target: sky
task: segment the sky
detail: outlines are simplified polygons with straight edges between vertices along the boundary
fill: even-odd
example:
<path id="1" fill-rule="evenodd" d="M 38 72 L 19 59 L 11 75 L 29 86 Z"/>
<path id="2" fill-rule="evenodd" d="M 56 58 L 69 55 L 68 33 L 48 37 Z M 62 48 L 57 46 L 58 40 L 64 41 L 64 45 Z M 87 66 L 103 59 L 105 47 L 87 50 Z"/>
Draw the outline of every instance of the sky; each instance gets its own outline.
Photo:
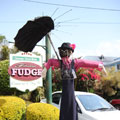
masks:
<path id="1" fill-rule="evenodd" d="M 23 27 L 23 26 L 28 20 L 32 20 L 37 17 L 46 16 L 50 16 L 54 20 L 55 28 L 55 29 L 51 31 L 50 35 L 56 50 L 58 51 L 58 47 L 60 47 L 62 43 L 67 42 L 73 43 L 77 45 L 76 46 L 75 51 L 73 55 L 74 57 L 87 56 L 98 56 L 102 55 L 107 56 L 120 57 L 120 0 L 56 0 L 21 0 L 0 0 L 0 35 L 4 35 L 8 41 L 14 42 L 14 38 L 16 35 L 19 29 Z M 45 45 L 45 39 L 43 39 L 37 44 L 40 45 Z M 37 52 L 41 51 L 40 49 L 36 49 Z M 52 50 L 52 54 L 54 54 L 53 48 Z"/>

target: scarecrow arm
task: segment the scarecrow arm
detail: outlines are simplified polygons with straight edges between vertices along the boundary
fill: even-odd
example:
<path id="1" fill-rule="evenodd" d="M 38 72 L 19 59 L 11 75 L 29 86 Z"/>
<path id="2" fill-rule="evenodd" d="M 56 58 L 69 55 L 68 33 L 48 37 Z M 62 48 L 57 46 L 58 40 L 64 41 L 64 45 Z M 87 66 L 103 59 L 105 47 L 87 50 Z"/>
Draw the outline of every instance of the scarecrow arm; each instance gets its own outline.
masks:
<path id="1" fill-rule="evenodd" d="M 59 68 L 60 66 L 59 60 L 57 59 L 49 59 L 47 63 L 44 64 L 44 65 L 47 69 L 47 70 L 52 66 L 56 67 L 54 68 Z"/>
<path id="2" fill-rule="evenodd" d="M 42 78 L 45 78 L 46 77 L 46 73 L 48 69 L 52 66 L 56 67 L 54 68 L 59 68 L 60 67 L 60 63 L 58 59 L 49 59 L 47 63 L 44 64 L 44 68 L 42 72 Z"/>
<path id="3" fill-rule="evenodd" d="M 75 61 L 75 68 L 77 71 L 80 67 L 89 68 L 103 68 L 103 63 L 101 62 L 88 60 L 78 59 L 73 60 Z"/>

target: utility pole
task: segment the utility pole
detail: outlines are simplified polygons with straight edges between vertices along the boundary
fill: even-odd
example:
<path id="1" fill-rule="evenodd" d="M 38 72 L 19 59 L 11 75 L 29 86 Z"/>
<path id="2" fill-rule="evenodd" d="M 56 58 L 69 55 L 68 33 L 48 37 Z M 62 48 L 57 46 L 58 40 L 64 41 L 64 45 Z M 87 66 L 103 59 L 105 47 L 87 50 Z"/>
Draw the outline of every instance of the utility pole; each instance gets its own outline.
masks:
<path id="1" fill-rule="evenodd" d="M 52 102 L 52 72 L 51 68 L 47 71 L 46 78 L 46 93 L 47 103 L 51 104 Z M 45 37 L 46 45 L 46 63 L 48 60 L 49 59 L 51 58 L 51 46 L 50 41 L 48 35 L 48 33 Z"/>

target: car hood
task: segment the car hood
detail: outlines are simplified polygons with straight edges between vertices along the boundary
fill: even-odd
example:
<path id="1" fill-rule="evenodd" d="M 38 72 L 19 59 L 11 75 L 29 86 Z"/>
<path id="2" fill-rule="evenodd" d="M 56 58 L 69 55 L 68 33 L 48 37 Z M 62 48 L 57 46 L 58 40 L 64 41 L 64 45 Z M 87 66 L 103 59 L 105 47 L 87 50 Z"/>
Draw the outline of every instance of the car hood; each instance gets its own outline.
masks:
<path id="1" fill-rule="evenodd" d="M 100 111 L 88 112 L 88 115 L 92 117 L 93 118 L 95 119 L 93 120 L 119 120 L 120 118 L 120 111 L 119 110 L 116 110 L 112 111 Z"/>

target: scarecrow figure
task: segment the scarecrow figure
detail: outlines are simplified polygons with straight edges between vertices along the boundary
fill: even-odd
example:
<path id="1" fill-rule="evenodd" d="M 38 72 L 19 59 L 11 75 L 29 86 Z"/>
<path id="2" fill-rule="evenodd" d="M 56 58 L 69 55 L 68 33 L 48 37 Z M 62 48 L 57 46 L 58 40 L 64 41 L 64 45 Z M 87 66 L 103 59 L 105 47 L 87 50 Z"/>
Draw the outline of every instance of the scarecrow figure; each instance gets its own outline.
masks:
<path id="1" fill-rule="evenodd" d="M 80 59 L 73 59 L 75 60 L 70 59 L 70 57 L 74 51 L 75 47 L 75 44 L 65 43 L 64 43 L 58 48 L 59 50 L 59 54 L 61 58 L 60 62 L 58 59 L 49 59 L 47 63 L 45 63 L 45 67 L 42 74 L 45 76 L 47 70 L 52 66 L 54 66 L 56 68 L 61 68 L 62 85 L 62 95 L 60 111 L 60 120 L 78 120 L 77 108 L 77 104 L 75 99 L 74 90 L 74 80 L 76 77 L 75 71 L 77 71 L 80 67 L 95 68 L 103 68 L 103 64 L 101 62 L 91 61 Z"/>

